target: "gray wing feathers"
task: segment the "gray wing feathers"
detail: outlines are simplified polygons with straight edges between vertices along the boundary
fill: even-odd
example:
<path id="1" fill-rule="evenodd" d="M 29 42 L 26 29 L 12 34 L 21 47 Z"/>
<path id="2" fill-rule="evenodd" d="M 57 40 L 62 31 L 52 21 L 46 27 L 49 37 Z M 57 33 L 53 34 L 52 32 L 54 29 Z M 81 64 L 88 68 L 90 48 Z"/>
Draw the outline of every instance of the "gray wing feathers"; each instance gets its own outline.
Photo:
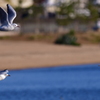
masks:
<path id="1" fill-rule="evenodd" d="M 14 18 L 15 20 L 16 15 L 16 11 L 8 4 L 7 5 L 7 10 L 9 23 L 11 23 L 12 25 Z"/>
<path id="2" fill-rule="evenodd" d="M 9 71 L 6 69 L 2 71 L 0 71 L 0 74 L 7 74 Z"/>
<path id="3" fill-rule="evenodd" d="M 0 7 L 0 18 L 1 24 L 8 24 L 8 15 L 6 11 Z"/>

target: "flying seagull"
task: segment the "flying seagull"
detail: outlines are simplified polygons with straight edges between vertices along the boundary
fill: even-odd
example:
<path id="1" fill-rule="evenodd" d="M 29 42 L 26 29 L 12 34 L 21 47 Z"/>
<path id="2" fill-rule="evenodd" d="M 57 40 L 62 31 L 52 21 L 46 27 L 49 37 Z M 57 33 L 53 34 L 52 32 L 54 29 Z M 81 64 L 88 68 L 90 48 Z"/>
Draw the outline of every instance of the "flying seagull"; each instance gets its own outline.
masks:
<path id="1" fill-rule="evenodd" d="M 20 26 L 15 23 L 13 23 L 13 22 L 16 17 L 16 12 L 8 3 L 7 5 L 7 12 L 2 8 L 0 6 L 0 23 L 1 21 L 0 31 L 11 31 L 17 28 L 18 27 Z"/>
<path id="2" fill-rule="evenodd" d="M 7 76 L 11 76 L 7 73 L 10 72 L 6 69 L 1 71 L 0 72 L 0 80 L 2 80 L 6 78 Z"/>

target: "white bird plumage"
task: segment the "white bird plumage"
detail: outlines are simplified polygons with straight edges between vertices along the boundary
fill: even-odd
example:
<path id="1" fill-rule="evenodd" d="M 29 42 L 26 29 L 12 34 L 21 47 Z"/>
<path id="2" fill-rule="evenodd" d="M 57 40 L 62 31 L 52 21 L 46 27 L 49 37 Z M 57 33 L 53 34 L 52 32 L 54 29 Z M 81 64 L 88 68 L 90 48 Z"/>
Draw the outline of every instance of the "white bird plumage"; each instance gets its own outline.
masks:
<path id="1" fill-rule="evenodd" d="M 6 69 L 2 71 L 0 71 L 0 80 L 2 80 L 6 78 L 7 76 L 11 76 L 7 73 L 10 72 Z"/>
<path id="2" fill-rule="evenodd" d="M 13 23 L 14 20 L 16 16 L 16 12 L 8 3 L 7 5 L 7 12 L 2 8 L 0 6 L 0 20 L 1 22 L 0 31 L 9 31 L 13 30 L 17 27 L 18 27 L 20 26 L 15 23 Z"/>

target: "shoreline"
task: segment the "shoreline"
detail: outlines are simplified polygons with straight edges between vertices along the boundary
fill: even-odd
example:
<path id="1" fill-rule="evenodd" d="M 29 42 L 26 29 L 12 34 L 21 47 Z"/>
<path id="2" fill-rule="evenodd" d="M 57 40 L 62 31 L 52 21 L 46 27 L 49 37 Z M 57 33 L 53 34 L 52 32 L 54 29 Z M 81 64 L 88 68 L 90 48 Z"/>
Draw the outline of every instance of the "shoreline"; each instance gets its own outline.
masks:
<path id="1" fill-rule="evenodd" d="M 62 65 L 50 66 L 46 66 L 34 67 L 29 67 L 16 69 L 7 69 L 12 71 L 15 70 L 21 70 L 34 69 L 39 69 L 52 68 L 57 68 L 62 67 L 66 67 L 70 68 L 68 67 L 72 68 L 76 67 L 80 66 L 78 67 L 84 66 L 82 65 L 89 67 L 87 66 L 93 65 L 97 65 L 99 67 L 100 64 L 98 63 L 88 63 L 84 64 L 74 64 L 70 65 L 72 64 L 66 65 Z M 4 70 L 5 69 L 0 69 L 0 70 Z"/>
<path id="2" fill-rule="evenodd" d="M 0 41 L 0 60 L 0 70 L 5 69 L 15 70 L 20 69 L 37 68 L 53 67 L 57 66 L 72 65 L 89 64 L 99 64 L 100 62 L 100 46 L 98 45 L 83 45 L 78 47 L 76 46 L 57 45 L 53 44 L 40 42 L 26 41 Z"/>

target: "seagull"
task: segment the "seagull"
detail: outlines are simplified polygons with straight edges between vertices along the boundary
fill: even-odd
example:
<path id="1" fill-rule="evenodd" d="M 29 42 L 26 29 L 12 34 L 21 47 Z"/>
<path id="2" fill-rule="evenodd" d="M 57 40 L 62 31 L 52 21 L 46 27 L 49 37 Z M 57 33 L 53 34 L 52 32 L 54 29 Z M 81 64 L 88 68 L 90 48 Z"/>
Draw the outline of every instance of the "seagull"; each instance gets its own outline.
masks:
<path id="1" fill-rule="evenodd" d="M 7 73 L 10 72 L 6 69 L 1 71 L 0 72 L 0 80 L 2 80 L 6 78 L 7 76 L 11 76 Z"/>
<path id="2" fill-rule="evenodd" d="M 2 8 L 0 6 L 0 23 L 1 21 L 0 31 L 11 31 L 19 27 L 19 25 L 15 23 L 13 23 L 13 22 L 17 15 L 16 16 L 16 12 L 8 3 L 7 6 L 7 12 Z"/>

